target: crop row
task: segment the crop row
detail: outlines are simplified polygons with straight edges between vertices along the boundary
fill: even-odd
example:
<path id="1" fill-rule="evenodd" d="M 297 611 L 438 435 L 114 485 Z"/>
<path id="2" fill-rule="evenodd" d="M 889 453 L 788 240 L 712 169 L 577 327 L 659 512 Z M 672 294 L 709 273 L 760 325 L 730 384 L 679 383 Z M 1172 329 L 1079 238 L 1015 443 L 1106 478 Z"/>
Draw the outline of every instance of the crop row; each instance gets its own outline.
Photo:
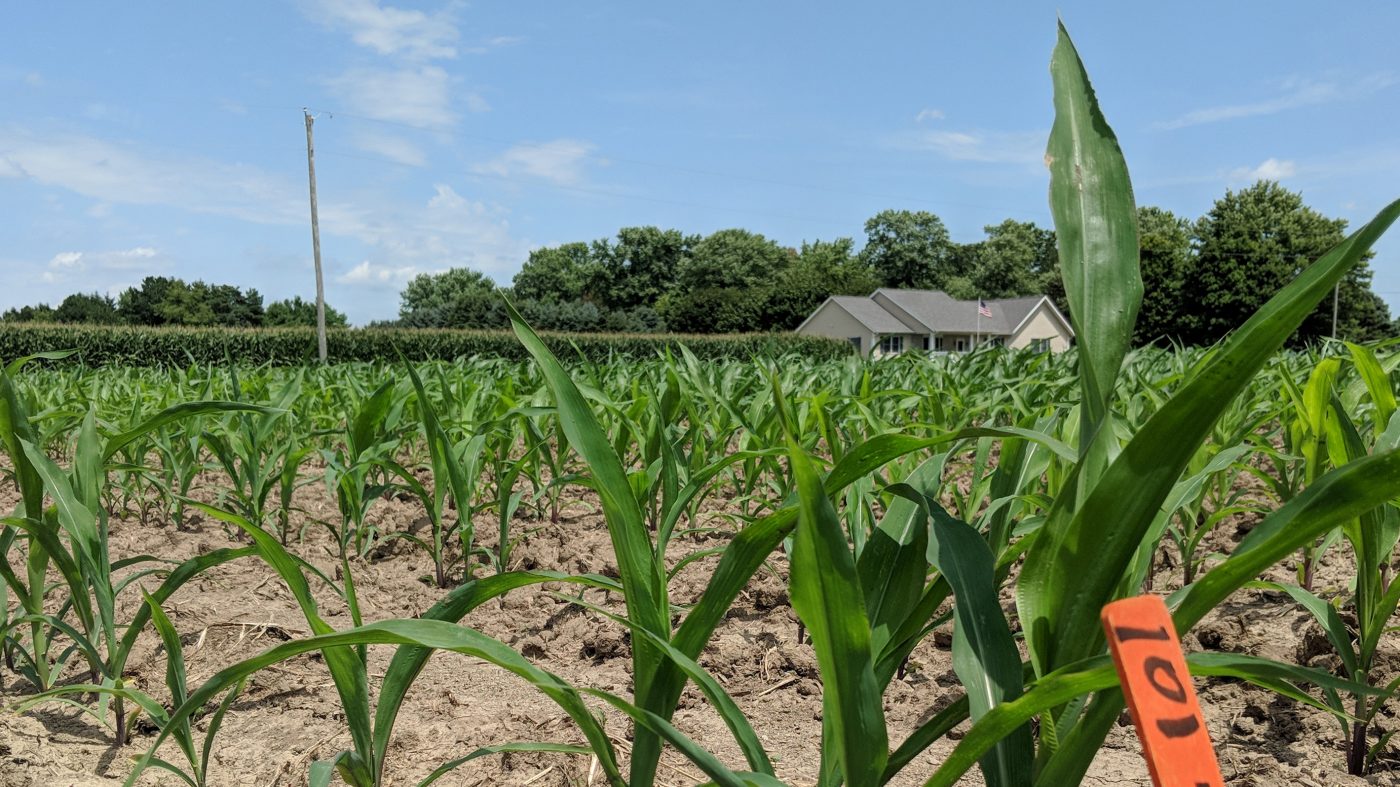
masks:
<path id="1" fill-rule="evenodd" d="M 216 363 L 298 365 L 316 361 L 315 329 L 302 327 L 258 328 L 178 327 L 0 324 L 0 358 L 19 358 L 60 347 L 76 350 L 67 360 L 93 366 L 179 366 Z M 675 350 L 683 344 L 700 359 L 716 360 L 795 355 L 815 359 L 839 358 L 850 353 L 850 346 L 824 338 L 791 334 L 752 334 L 717 336 L 594 334 L 546 334 L 543 339 L 552 351 L 564 357 L 602 362 L 615 357 L 647 358 Z M 366 362 L 404 357 L 418 361 L 482 357 L 522 360 L 528 356 L 510 331 L 375 328 L 371 329 L 332 329 L 327 334 L 328 360 L 333 363 Z"/>

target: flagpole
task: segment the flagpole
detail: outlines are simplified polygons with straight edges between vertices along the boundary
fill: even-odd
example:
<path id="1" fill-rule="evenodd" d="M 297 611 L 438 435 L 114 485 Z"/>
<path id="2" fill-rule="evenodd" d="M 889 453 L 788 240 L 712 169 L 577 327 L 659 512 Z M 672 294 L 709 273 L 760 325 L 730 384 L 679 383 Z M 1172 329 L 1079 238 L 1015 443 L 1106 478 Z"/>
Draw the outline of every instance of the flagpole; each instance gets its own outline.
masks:
<path id="1" fill-rule="evenodd" d="M 974 339 L 973 349 L 975 350 L 980 341 L 980 319 L 982 311 L 982 301 L 979 295 L 976 305 L 977 312 L 976 325 L 976 332 Z"/>

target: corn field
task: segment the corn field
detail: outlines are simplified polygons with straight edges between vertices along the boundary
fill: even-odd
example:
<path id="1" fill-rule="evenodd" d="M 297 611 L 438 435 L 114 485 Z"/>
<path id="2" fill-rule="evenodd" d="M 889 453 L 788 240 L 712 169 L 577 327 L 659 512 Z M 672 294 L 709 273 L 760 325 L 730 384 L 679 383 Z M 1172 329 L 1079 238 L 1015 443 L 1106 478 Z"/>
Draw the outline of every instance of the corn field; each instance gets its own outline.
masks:
<path id="1" fill-rule="evenodd" d="M 1221 345 L 1205 350 L 1131 350 L 1128 344 L 1140 299 L 1135 212 L 1125 163 L 1064 30 L 1053 60 L 1056 121 L 1050 137 L 1051 200 L 1077 348 L 1063 356 L 996 349 L 942 357 L 701 359 L 681 345 L 642 359 L 591 360 L 545 344 L 517 315 L 513 330 L 528 359 L 424 363 L 401 358 L 321 367 L 196 364 L 155 368 L 65 366 L 65 347 L 10 361 L 0 374 L 1 526 L 3 693 L 11 715 L 62 714 L 131 759 L 91 766 L 114 781 L 195 785 L 235 783 L 243 737 L 274 682 L 299 675 L 293 696 L 318 695 L 335 708 L 328 737 L 280 739 L 300 752 L 266 777 L 316 785 L 471 783 L 817 785 L 1074 785 L 1093 782 L 1125 706 L 1097 617 L 1106 602 L 1148 591 L 1166 596 L 1196 677 L 1328 718 L 1336 773 L 1391 775 L 1400 653 L 1391 622 L 1400 597 L 1393 571 L 1400 532 L 1400 460 L 1394 348 L 1334 342 L 1304 353 L 1279 348 L 1400 212 L 1397 202 L 1303 272 Z M 456 746 L 449 727 L 396 736 L 396 725 L 446 680 L 450 670 L 500 674 L 553 708 L 548 720 L 513 727 L 533 734 Z M 1327 652 L 1291 660 L 1229 647 L 1211 621 L 1247 600 L 1253 615 L 1298 613 Z M 226 637 L 211 655 L 205 639 L 237 623 L 198 603 L 242 566 L 255 566 L 261 581 L 236 603 L 279 618 L 250 643 Z M 759 609 L 778 625 L 752 640 L 761 692 L 720 657 Z M 421 606 L 398 613 L 381 575 L 408 565 Z M 602 550 L 588 560 L 551 560 L 538 546 L 552 537 L 563 555 L 595 523 Z M 551 652 L 550 627 L 581 626 L 581 652 Z M 447 692 L 442 716 L 480 724 L 471 702 Z M 807 715 L 774 716 L 765 705 L 791 701 Z M 928 664 L 941 658 L 951 673 L 930 679 Z"/>

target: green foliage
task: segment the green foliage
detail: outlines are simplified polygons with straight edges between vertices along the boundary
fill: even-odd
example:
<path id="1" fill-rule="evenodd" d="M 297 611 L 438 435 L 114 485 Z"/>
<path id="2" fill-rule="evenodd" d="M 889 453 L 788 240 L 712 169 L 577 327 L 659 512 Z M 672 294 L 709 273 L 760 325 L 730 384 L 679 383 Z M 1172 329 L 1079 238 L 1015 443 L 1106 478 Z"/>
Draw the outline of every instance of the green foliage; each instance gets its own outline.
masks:
<path id="1" fill-rule="evenodd" d="M 23 357 L 55 348 L 76 349 L 70 361 L 93 366 L 156 366 L 183 367 L 191 363 L 221 364 L 228 359 L 249 364 L 300 365 L 316 360 L 315 330 L 299 327 L 252 329 L 100 327 L 40 325 L 0 325 L 0 358 Z M 753 334 L 722 336 L 649 335 L 593 333 L 589 334 L 551 334 L 544 337 L 551 350 L 564 357 L 604 361 L 616 355 L 645 358 L 684 346 L 701 359 L 772 357 L 794 354 L 816 359 L 840 358 L 850 354 L 847 344 L 822 338 L 784 334 Z M 331 362 L 380 361 L 397 357 L 398 351 L 411 360 L 447 360 L 475 356 L 516 360 L 525 357 L 523 349 L 509 333 L 496 331 L 377 329 L 337 329 L 328 331 L 328 357 Z"/>
<path id="2" fill-rule="evenodd" d="M 254 288 L 244 291 L 231 285 L 212 285 L 199 281 L 188 283 L 176 278 L 147 276 L 138 287 L 126 289 L 118 299 L 117 310 L 122 322 L 132 325 L 159 326 L 163 325 L 253 327 L 262 325 L 264 317 L 262 297 Z"/>
<path id="3" fill-rule="evenodd" d="M 1213 343 L 1244 320 L 1276 292 L 1299 275 L 1309 264 L 1343 239 L 1346 220 L 1328 218 L 1304 204 L 1301 195 L 1268 180 L 1238 191 L 1229 191 L 1195 224 L 1194 233 L 1198 253 L 1183 293 L 1194 314 L 1190 338 L 1195 343 Z M 1369 289 L 1371 272 L 1363 262 L 1341 281 L 1338 336 L 1351 339 L 1377 338 L 1387 333 L 1388 311 Z M 1293 337 L 1295 344 L 1331 336 L 1332 303 L 1330 298 L 1316 309 Z"/>
<path id="4" fill-rule="evenodd" d="M 17 323 L 47 323 L 56 322 L 54 314 L 55 310 L 47 304 L 41 303 L 36 305 L 29 305 L 8 309 L 0 317 L 0 322 Z"/>
<path id="5" fill-rule="evenodd" d="M 967 268 L 963 269 L 968 285 L 967 291 L 958 292 L 956 287 L 949 289 L 949 294 L 957 298 L 1004 298 L 1048 293 L 1049 284 L 1059 278 L 1058 255 L 1054 231 L 1041 228 L 1034 223 L 1007 219 L 999 224 L 985 226 L 986 239 L 973 245 Z"/>
<path id="6" fill-rule="evenodd" d="M 582 242 L 574 242 L 555 247 L 548 247 L 532 250 L 527 260 L 513 279 L 512 290 L 517 299 L 541 301 L 578 301 L 588 293 L 590 285 L 600 273 L 600 265 L 592 255 L 589 244 Z"/>
<path id="7" fill-rule="evenodd" d="M 707 236 L 692 246 L 676 268 L 676 289 L 682 294 L 692 290 L 726 288 L 755 289 L 769 282 L 786 264 L 792 255 L 773 241 L 761 235 L 741 229 L 724 229 Z"/>
<path id="8" fill-rule="evenodd" d="M 423 273 L 410 280 L 400 295 L 399 317 L 406 322 L 417 325 L 443 326 L 453 324 L 463 327 L 478 327 L 474 324 L 450 323 L 445 315 L 450 314 L 459 319 L 463 313 L 473 313 L 493 298 L 495 286 L 491 279 L 482 273 L 466 268 L 454 268 L 437 274 Z"/>
<path id="9" fill-rule="evenodd" d="M 95 293 L 89 294 L 76 293 L 66 297 L 54 312 L 53 321 L 68 324 L 99 324 L 106 325 L 115 324 L 120 321 L 115 302 L 111 297 Z"/>
<path id="10" fill-rule="evenodd" d="M 316 306 L 314 301 L 305 301 L 298 295 L 290 299 L 273 302 L 267 306 L 263 324 L 268 327 L 299 326 L 316 327 Z M 348 326 L 348 321 L 345 315 L 326 303 L 325 308 L 325 323 L 328 328 L 343 328 Z"/>
<path id="11" fill-rule="evenodd" d="M 698 236 L 687 236 L 676 230 L 664 230 L 654 227 L 630 227 L 619 230 L 615 244 L 603 238 L 592 243 L 592 254 L 599 267 L 586 292 L 587 298 L 607 309 L 630 309 L 640 306 L 653 306 L 674 286 L 677 267 L 693 245 L 699 240 Z"/>
<path id="12" fill-rule="evenodd" d="M 1181 341 L 1186 337 L 1197 310 L 1184 299 L 1184 290 L 1194 264 L 1190 222 L 1161 208 L 1146 206 L 1138 209 L 1140 267 L 1144 290 L 1144 299 L 1134 331 L 1134 343 L 1140 345 Z"/>
<path id="13" fill-rule="evenodd" d="M 763 311 L 763 303 L 757 299 L 752 291 L 737 287 L 711 287 L 674 293 L 663 299 L 659 305 L 659 311 L 667 325 L 684 332 L 701 334 L 718 333 L 736 333 L 751 329 L 759 324 Z"/>
<path id="14" fill-rule="evenodd" d="M 867 220 L 864 229 L 868 239 L 860 256 L 875 273 L 882 286 L 933 289 L 945 289 L 953 277 L 964 272 L 953 267 L 958 258 L 954 253 L 954 245 L 942 220 L 934 214 L 924 211 L 886 210 Z"/>

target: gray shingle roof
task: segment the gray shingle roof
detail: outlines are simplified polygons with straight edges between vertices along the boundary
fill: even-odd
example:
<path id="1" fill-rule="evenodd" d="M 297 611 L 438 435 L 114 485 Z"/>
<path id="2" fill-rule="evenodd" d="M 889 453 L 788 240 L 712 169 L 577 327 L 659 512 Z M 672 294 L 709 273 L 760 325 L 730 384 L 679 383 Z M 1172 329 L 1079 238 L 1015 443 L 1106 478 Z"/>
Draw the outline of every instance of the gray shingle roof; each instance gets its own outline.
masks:
<path id="1" fill-rule="evenodd" d="M 831 300 L 854 317 L 858 321 L 874 333 L 911 333 L 910 328 L 869 297 L 859 296 L 832 296 Z"/>
<path id="2" fill-rule="evenodd" d="M 979 331 L 983 334 L 1008 335 L 1024 320 L 1044 297 L 1040 295 L 1001 299 L 984 299 L 992 316 L 979 316 L 977 300 L 959 301 L 940 291 L 928 290 L 909 290 L 880 288 L 870 298 L 878 306 L 879 299 L 884 298 L 936 333 L 973 333 Z"/>

